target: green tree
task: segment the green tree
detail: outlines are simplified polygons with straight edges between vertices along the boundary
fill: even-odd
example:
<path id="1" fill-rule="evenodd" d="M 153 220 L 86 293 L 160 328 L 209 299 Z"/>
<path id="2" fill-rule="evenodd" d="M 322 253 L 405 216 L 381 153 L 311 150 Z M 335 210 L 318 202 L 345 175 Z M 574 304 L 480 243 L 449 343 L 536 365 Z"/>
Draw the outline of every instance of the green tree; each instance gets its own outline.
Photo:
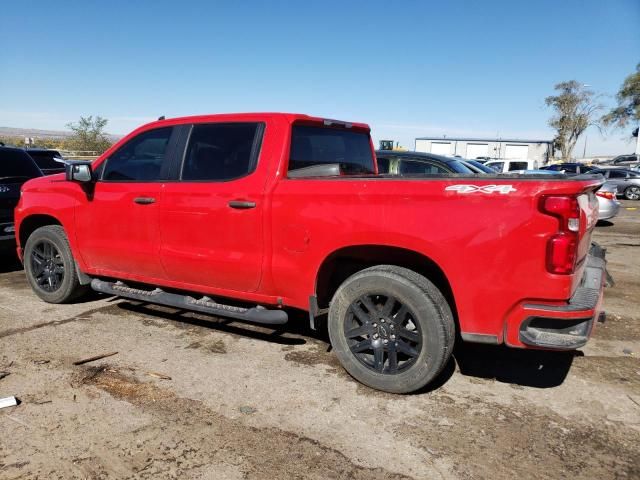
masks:
<path id="1" fill-rule="evenodd" d="M 625 128 L 629 122 L 640 122 L 640 62 L 636 67 L 636 72 L 626 77 L 616 96 L 617 106 L 602 117 L 602 121 L 605 125 L 617 128 Z"/>
<path id="2" fill-rule="evenodd" d="M 603 107 L 596 102 L 597 97 L 593 91 L 587 89 L 585 85 L 574 80 L 556 84 L 554 88 L 559 94 L 546 97 L 545 101 L 546 105 L 554 110 L 554 114 L 548 124 L 557 131 L 554 140 L 554 145 L 560 150 L 563 161 L 570 161 L 573 150 L 581 134 L 590 126 L 595 125 L 599 126 L 599 120 L 596 115 Z"/>
<path id="3" fill-rule="evenodd" d="M 104 130 L 108 122 L 108 120 L 99 116 L 93 117 L 94 116 L 82 117 L 82 115 L 77 123 L 71 123 L 67 124 L 68 128 L 73 131 L 73 135 L 69 139 L 69 144 L 73 149 L 81 151 L 96 151 L 101 154 L 112 144 Z"/>

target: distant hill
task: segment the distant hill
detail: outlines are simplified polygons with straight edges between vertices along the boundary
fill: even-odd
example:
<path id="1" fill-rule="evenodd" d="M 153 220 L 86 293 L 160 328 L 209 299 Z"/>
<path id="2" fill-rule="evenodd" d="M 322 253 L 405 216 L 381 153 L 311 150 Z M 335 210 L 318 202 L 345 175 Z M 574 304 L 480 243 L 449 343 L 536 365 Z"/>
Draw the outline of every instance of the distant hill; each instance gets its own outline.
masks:
<path id="1" fill-rule="evenodd" d="M 32 129 L 8 127 L 0 127 L 0 137 L 29 137 L 45 139 L 60 139 L 68 137 L 72 135 L 71 131 L 44 130 L 38 129 Z M 123 137 L 120 135 L 107 134 L 108 138 L 114 142 Z"/>

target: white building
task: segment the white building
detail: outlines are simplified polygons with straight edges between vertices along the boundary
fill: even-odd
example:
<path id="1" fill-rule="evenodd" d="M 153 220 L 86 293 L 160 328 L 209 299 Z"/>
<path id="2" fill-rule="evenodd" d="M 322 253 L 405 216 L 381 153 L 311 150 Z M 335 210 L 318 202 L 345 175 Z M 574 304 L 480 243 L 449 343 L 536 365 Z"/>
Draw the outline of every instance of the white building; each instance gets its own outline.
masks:
<path id="1" fill-rule="evenodd" d="M 450 138 L 444 137 L 420 137 L 415 139 L 415 151 L 450 156 L 460 156 L 467 159 L 475 159 L 480 157 L 502 159 L 522 159 L 533 160 L 540 165 L 544 165 L 553 155 L 551 140 L 496 139 L 468 138 Z"/>

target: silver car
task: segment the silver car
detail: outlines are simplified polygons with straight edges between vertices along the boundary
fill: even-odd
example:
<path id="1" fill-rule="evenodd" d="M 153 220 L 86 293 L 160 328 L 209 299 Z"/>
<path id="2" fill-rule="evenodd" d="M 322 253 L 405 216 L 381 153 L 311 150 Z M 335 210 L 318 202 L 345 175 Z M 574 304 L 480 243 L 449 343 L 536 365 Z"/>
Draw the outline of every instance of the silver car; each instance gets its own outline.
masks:
<path id="1" fill-rule="evenodd" d="M 640 172 L 638 172 L 626 169 L 607 169 L 600 172 L 605 178 L 607 183 L 611 183 L 617 187 L 617 191 L 619 195 L 623 195 L 627 200 L 640 200 Z"/>
<path id="2" fill-rule="evenodd" d="M 620 207 L 620 203 L 617 199 L 617 186 L 610 182 L 605 182 L 601 188 L 595 193 L 599 204 L 599 213 L 598 220 L 604 220 L 611 219 L 617 215 Z"/>

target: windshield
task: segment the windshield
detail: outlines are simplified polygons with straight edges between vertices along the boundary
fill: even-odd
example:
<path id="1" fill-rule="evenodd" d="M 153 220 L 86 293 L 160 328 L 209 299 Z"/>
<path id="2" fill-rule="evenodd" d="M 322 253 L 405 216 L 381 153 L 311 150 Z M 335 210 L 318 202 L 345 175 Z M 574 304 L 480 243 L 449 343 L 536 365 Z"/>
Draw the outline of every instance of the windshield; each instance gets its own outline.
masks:
<path id="1" fill-rule="evenodd" d="M 36 163 L 40 169 L 64 169 L 64 165 L 52 159 L 55 158 L 62 158 L 58 151 L 26 151 L 33 159 Z"/>
<path id="2" fill-rule="evenodd" d="M 29 155 L 25 152 L 21 150 L 11 149 L 0 149 L 0 181 L 6 181 L 12 178 L 32 178 L 42 176 L 42 174 Z"/>
<path id="3" fill-rule="evenodd" d="M 339 164 L 342 172 L 349 174 L 364 174 L 374 173 L 374 160 L 368 133 L 344 129 L 295 125 L 292 129 L 292 134 L 289 167 L 289 171 L 324 164 Z"/>
<path id="4" fill-rule="evenodd" d="M 475 160 L 468 160 L 466 161 L 475 167 L 479 170 L 485 173 L 495 173 L 495 170 L 492 169 L 480 162 Z"/>

